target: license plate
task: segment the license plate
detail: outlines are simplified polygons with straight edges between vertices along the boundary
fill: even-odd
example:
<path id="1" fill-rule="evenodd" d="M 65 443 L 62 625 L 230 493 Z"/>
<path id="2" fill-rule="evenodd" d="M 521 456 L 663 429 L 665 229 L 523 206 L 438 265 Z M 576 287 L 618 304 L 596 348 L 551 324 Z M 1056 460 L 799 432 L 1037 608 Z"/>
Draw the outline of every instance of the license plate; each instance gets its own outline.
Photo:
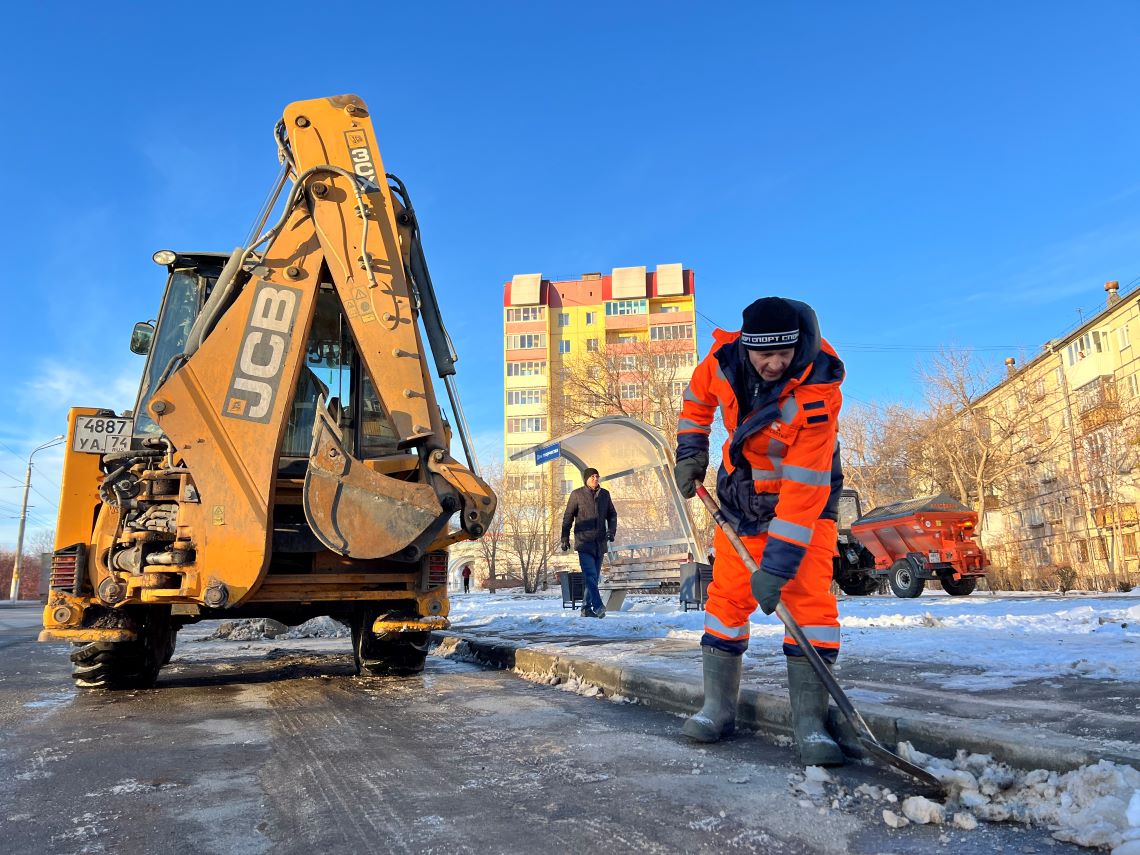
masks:
<path id="1" fill-rule="evenodd" d="M 72 450 L 77 452 L 103 454 L 130 450 L 131 430 L 132 419 L 100 416 L 80 416 L 76 419 Z"/>

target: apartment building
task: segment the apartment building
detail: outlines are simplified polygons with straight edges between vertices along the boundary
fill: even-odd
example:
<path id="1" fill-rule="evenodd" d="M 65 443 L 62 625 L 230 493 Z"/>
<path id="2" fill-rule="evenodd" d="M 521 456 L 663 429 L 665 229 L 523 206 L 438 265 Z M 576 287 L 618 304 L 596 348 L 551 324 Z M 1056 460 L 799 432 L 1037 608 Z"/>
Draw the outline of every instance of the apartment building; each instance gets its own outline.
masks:
<path id="1" fill-rule="evenodd" d="M 504 460 L 592 417 L 621 412 L 654 424 L 668 434 L 674 431 L 681 398 L 697 362 L 694 274 L 679 264 L 663 264 L 650 271 L 645 266 L 614 268 L 609 274 L 587 273 L 576 279 L 548 279 L 537 273 L 516 275 L 504 287 Z M 513 468 L 508 462 L 508 476 L 518 488 L 539 490 L 547 478 L 556 496 L 581 485 L 576 469 L 558 460 L 536 472 L 532 461 Z"/>
<path id="2" fill-rule="evenodd" d="M 1022 457 L 1018 468 L 988 500 L 982 535 L 994 565 L 1040 578 L 1067 575 L 1078 584 L 1096 584 L 1101 587 L 1139 581 L 1137 506 L 1140 471 L 1140 290 L 1121 297 L 1117 281 L 1106 283 L 1107 300 L 1103 309 L 1071 332 L 1046 344 L 1041 353 L 1019 369 L 1013 359 L 1006 359 L 1007 378 L 975 402 L 977 407 L 1006 414 L 1018 435 L 1012 440 Z"/>

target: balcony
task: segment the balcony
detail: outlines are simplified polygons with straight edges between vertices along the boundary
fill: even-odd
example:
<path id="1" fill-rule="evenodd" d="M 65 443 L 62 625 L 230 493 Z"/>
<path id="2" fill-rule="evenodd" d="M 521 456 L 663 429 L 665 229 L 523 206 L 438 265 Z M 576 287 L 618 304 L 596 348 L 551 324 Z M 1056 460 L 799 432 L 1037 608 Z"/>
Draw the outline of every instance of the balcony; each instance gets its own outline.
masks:
<path id="1" fill-rule="evenodd" d="M 648 325 L 649 314 L 643 314 L 615 315 L 609 315 L 605 316 L 605 328 L 607 332 L 617 330 L 645 330 Z"/>
<path id="2" fill-rule="evenodd" d="M 1082 386 L 1076 390 L 1078 416 L 1082 431 L 1088 433 L 1120 420 L 1121 416 L 1120 406 L 1115 381 L 1112 376 L 1101 376 Z"/>

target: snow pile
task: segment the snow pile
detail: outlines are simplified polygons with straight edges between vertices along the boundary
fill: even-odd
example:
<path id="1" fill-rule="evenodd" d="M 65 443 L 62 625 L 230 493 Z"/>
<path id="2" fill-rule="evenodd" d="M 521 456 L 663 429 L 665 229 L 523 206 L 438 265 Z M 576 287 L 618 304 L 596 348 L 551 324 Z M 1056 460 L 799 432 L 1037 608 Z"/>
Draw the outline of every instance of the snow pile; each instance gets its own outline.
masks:
<path id="1" fill-rule="evenodd" d="M 965 829 L 974 817 L 990 821 L 1012 821 L 1049 827 L 1054 838 L 1086 847 L 1111 849 L 1114 855 L 1140 855 L 1140 773 L 1132 767 L 1105 760 L 1064 774 L 1041 769 L 1025 772 L 995 761 L 991 755 L 959 751 L 952 762 L 925 754 L 902 742 L 898 747 L 899 756 L 927 769 L 947 787 L 951 795 L 944 807 L 917 796 L 903 801 L 903 815 L 914 823 L 942 823 L 948 810 L 955 810 L 954 823 Z M 884 814 L 884 821 L 893 827 L 900 827 Z"/>
<path id="2" fill-rule="evenodd" d="M 309 620 L 281 634 L 278 638 L 287 639 L 316 638 L 340 638 L 349 636 L 351 632 L 347 626 L 327 616 L 321 616 Z"/>
<path id="3" fill-rule="evenodd" d="M 216 640 L 239 641 L 246 641 L 259 640 L 266 638 L 276 638 L 287 631 L 288 627 L 278 621 L 262 618 L 257 619 L 247 619 L 236 621 L 226 621 L 220 624 L 213 634 L 197 640 L 204 641 Z"/>

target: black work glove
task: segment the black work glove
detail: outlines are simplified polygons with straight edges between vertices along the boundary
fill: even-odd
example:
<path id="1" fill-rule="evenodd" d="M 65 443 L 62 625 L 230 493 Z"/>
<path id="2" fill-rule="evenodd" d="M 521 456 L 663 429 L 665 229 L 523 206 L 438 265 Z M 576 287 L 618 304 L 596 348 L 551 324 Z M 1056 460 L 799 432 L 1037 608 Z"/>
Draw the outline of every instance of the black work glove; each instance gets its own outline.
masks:
<path id="1" fill-rule="evenodd" d="M 750 582 L 752 593 L 764 614 L 769 615 L 774 612 L 780 600 L 780 592 L 783 587 L 790 580 L 762 570 L 753 573 Z"/>
<path id="2" fill-rule="evenodd" d="M 615 533 L 611 532 L 607 534 L 607 538 L 608 542 L 614 542 L 615 538 Z"/>
<path id="3" fill-rule="evenodd" d="M 561 549 L 564 553 L 570 549 L 570 541 L 567 539 L 563 539 L 561 543 Z"/>
<path id="4" fill-rule="evenodd" d="M 697 454 L 676 462 L 674 473 L 676 483 L 683 497 L 689 499 L 696 495 L 696 482 L 703 482 L 708 468 L 708 452 L 701 452 Z"/>

